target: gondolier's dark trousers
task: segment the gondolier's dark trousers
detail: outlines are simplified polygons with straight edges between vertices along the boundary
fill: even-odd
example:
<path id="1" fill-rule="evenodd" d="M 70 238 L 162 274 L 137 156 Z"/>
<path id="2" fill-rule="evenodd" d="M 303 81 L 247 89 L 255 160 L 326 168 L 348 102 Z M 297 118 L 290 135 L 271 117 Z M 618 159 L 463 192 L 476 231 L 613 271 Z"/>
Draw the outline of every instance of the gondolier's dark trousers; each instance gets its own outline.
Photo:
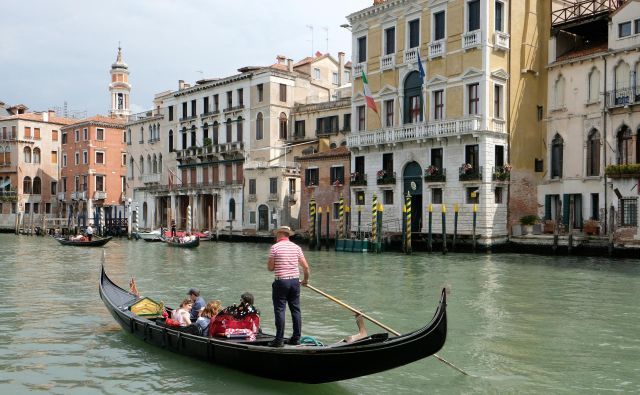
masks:
<path id="1" fill-rule="evenodd" d="M 291 278 L 293 279 L 275 280 L 272 285 L 272 296 L 274 308 L 276 331 L 276 339 L 280 340 L 284 339 L 285 321 L 285 311 L 287 303 L 291 312 L 293 324 L 293 332 L 292 337 L 300 339 L 301 335 L 301 320 L 300 297 L 300 285 L 299 278 Z"/>

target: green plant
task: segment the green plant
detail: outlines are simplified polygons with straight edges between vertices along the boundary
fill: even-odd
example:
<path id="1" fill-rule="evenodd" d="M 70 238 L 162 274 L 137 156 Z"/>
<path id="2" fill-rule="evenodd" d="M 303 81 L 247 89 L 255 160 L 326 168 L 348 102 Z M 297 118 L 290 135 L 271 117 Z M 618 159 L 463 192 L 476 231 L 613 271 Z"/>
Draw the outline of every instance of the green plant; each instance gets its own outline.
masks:
<path id="1" fill-rule="evenodd" d="M 538 222 L 539 218 L 535 215 L 524 215 L 526 216 L 522 216 L 519 221 L 521 225 L 533 225 Z"/>
<path id="2" fill-rule="evenodd" d="M 212 140 L 209 138 L 204 138 L 203 143 L 203 144 L 205 147 L 213 145 L 212 144 Z"/>

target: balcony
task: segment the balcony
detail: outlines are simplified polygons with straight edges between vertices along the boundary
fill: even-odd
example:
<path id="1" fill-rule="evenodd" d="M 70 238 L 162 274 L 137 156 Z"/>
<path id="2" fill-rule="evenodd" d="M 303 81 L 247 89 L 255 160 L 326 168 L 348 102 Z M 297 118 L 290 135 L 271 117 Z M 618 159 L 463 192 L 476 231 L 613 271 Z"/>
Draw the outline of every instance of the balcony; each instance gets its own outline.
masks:
<path id="1" fill-rule="evenodd" d="M 551 12 L 551 22 L 553 26 L 583 19 L 592 18 L 600 14 L 607 14 L 624 4 L 624 0 L 588 0 L 584 1 L 578 1 L 568 7 L 562 8 Z"/>
<path id="2" fill-rule="evenodd" d="M 239 105 L 228 107 L 224 109 L 224 114 L 229 113 L 231 112 L 243 110 L 245 108 L 244 104 L 239 104 Z"/>
<path id="3" fill-rule="evenodd" d="M 361 78 L 363 71 L 366 75 L 367 71 L 367 67 L 366 62 L 362 62 L 354 65 L 353 70 L 353 78 Z"/>
<path id="4" fill-rule="evenodd" d="M 71 192 L 71 200 L 75 200 L 73 201 L 79 200 L 78 197 L 79 192 L 73 191 L 75 192 Z"/>
<path id="5" fill-rule="evenodd" d="M 107 192 L 105 191 L 95 191 L 94 194 L 94 200 L 103 200 L 107 198 Z"/>
<path id="6" fill-rule="evenodd" d="M 364 173 L 355 172 L 351 174 L 350 181 L 350 185 L 353 186 L 367 186 L 367 175 L 368 174 Z"/>
<path id="7" fill-rule="evenodd" d="M 607 92 L 606 97 L 606 104 L 608 108 L 623 107 L 633 105 L 640 103 L 640 84 L 639 86 L 622 88 L 614 90 Z"/>
<path id="8" fill-rule="evenodd" d="M 380 58 L 380 69 L 384 71 L 385 70 L 392 70 L 395 66 L 395 54 L 391 54 L 385 55 Z"/>
<path id="9" fill-rule="evenodd" d="M 500 119 L 495 119 L 495 118 L 491 120 L 491 124 L 492 126 L 491 130 L 497 133 L 504 133 L 506 132 L 505 127 L 505 121 Z"/>
<path id="10" fill-rule="evenodd" d="M 65 201 L 65 194 L 64 192 L 60 192 L 58 193 L 57 194 L 57 200 L 60 201 Z"/>
<path id="11" fill-rule="evenodd" d="M 378 185 L 389 185 L 396 184 L 396 172 L 388 172 L 384 170 L 379 170 L 376 175 L 377 186 Z"/>
<path id="12" fill-rule="evenodd" d="M 434 41 L 430 43 L 429 42 L 428 51 L 428 55 L 429 59 L 431 59 L 439 57 L 443 57 L 446 53 L 446 42 L 445 38 L 440 40 Z"/>
<path id="13" fill-rule="evenodd" d="M 428 183 L 431 182 L 446 182 L 446 169 L 442 169 L 432 165 L 425 169 L 424 174 L 424 181 Z"/>
<path id="14" fill-rule="evenodd" d="M 180 122 L 185 122 L 192 121 L 197 119 L 197 115 L 193 115 L 189 116 L 186 116 L 179 119 Z"/>
<path id="15" fill-rule="evenodd" d="M 466 50 L 467 49 L 469 49 L 477 47 L 481 45 L 481 30 L 473 30 L 475 31 L 468 32 L 463 34 L 462 39 L 462 48 Z"/>
<path id="16" fill-rule="evenodd" d="M 511 166 L 507 164 L 508 165 L 494 167 L 492 173 L 492 177 L 493 181 L 508 181 L 510 180 L 510 176 Z"/>
<path id="17" fill-rule="evenodd" d="M 494 47 L 499 50 L 509 50 L 509 44 L 510 38 L 509 34 L 502 32 L 496 31 L 494 35 Z"/>
<path id="18" fill-rule="evenodd" d="M 357 133 L 347 136 L 347 145 L 351 148 L 358 148 L 377 145 L 424 140 L 424 139 L 462 136 L 464 134 L 469 134 L 481 131 L 481 119 L 477 117 L 454 120 L 439 121 L 409 125 L 394 128 L 390 128 L 369 132 L 361 133 Z"/>
<path id="19" fill-rule="evenodd" d="M 415 47 L 417 48 L 412 48 L 405 50 L 404 57 L 404 62 L 408 64 L 415 63 L 417 62 L 417 58 L 419 49 L 419 47 Z"/>
<path id="20" fill-rule="evenodd" d="M 17 191 L 15 190 L 0 190 L 0 202 L 16 202 L 17 200 Z"/>
<path id="21" fill-rule="evenodd" d="M 640 164 L 623 164 L 619 165 L 609 165 L 605 168 L 605 172 L 608 177 L 613 178 L 640 178 Z"/>
<path id="22" fill-rule="evenodd" d="M 201 118 L 202 117 L 216 116 L 216 115 L 220 114 L 220 111 L 217 109 L 215 110 L 204 112 L 201 114 Z"/>
<path id="23" fill-rule="evenodd" d="M 459 181 L 474 181 L 482 179 L 482 175 L 483 167 L 481 166 L 478 168 L 474 168 L 470 166 L 461 166 L 459 169 Z"/>
<path id="24" fill-rule="evenodd" d="M 142 181 L 144 184 L 148 184 L 155 183 L 155 184 L 160 183 L 161 179 L 161 174 L 159 173 L 155 173 L 157 174 L 147 174 L 142 176 Z"/>
<path id="25" fill-rule="evenodd" d="M 268 201 L 278 201 L 278 195 L 277 193 L 273 194 L 275 193 L 270 193 L 268 197 Z"/>

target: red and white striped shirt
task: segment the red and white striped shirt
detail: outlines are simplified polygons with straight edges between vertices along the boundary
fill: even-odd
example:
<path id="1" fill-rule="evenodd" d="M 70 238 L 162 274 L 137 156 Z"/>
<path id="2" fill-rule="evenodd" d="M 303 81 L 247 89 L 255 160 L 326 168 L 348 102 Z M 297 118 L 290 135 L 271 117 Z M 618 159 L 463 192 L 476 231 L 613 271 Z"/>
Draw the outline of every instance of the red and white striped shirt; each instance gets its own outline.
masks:
<path id="1" fill-rule="evenodd" d="M 269 258 L 274 258 L 275 267 L 274 271 L 276 277 L 280 278 L 287 277 L 291 277 L 295 278 L 299 277 L 299 270 L 298 266 L 299 258 L 304 257 L 303 253 L 300 247 L 286 238 L 282 238 L 270 248 Z"/>

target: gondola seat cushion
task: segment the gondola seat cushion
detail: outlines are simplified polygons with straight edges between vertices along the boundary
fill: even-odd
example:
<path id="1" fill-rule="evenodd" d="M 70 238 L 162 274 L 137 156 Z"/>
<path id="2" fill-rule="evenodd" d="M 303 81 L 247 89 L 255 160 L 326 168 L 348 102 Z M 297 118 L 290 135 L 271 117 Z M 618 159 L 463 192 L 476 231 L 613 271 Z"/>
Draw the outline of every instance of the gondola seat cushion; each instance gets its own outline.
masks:
<path id="1" fill-rule="evenodd" d="M 260 320 L 259 315 L 255 313 L 250 313 L 241 318 L 237 318 L 229 314 L 218 314 L 211 322 L 209 329 L 209 337 L 218 336 L 225 337 L 228 329 L 246 329 L 255 334 L 259 332 L 260 324 Z"/>

